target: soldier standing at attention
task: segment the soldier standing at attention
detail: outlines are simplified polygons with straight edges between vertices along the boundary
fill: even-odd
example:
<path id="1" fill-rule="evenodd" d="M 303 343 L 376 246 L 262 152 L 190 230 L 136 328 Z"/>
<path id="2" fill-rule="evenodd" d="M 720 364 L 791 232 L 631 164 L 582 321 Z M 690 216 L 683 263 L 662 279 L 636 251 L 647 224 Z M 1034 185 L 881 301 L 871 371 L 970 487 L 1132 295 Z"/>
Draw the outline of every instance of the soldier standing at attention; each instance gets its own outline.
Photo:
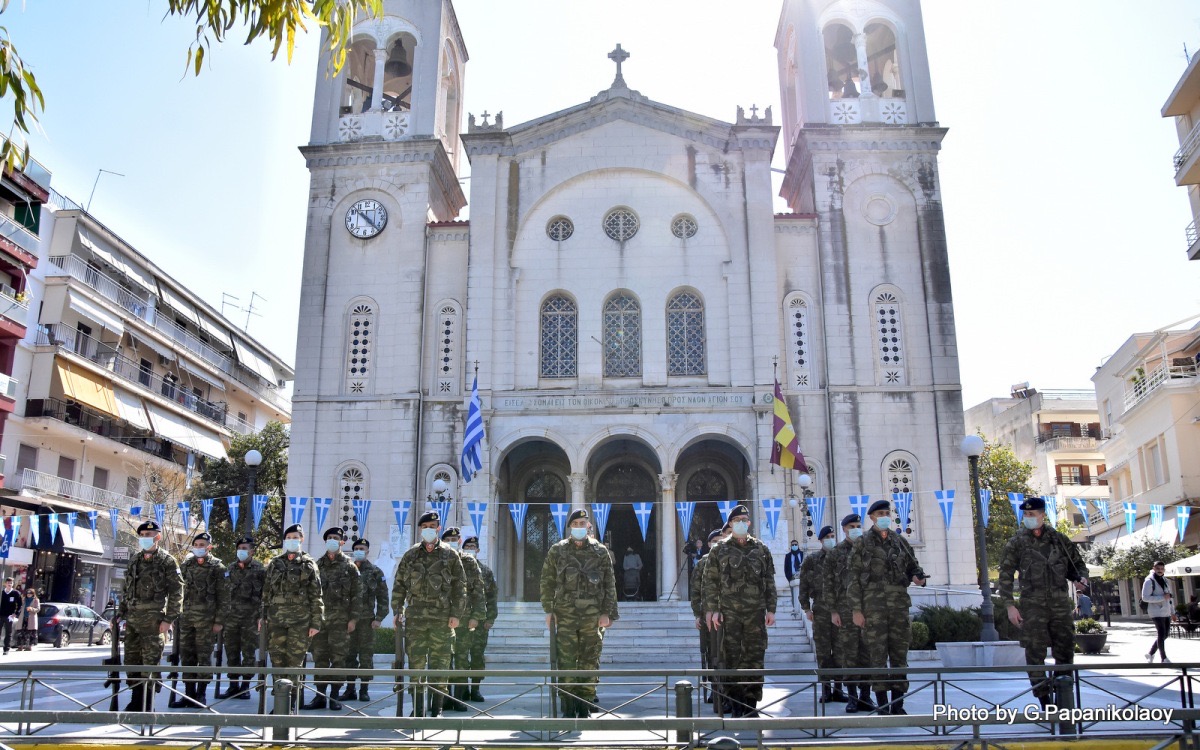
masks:
<path id="1" fill-rule="evenodd" d="M 733 536 L 710 551 L 704 573 L 703 593 L 708 628 L 723 630 L 720 666 L 724 669 L 763 669 L 768 639 L 766 628 L 774 625 L 777 598 L 774 563 L 770 551 L 764 543 L 749 535 L 750 524 L 749 511 L 745 505 L 737 505 L 729 515 Z M 753 677 L 729 686 L 727 692 L 731 714 L 735 717 L 758 717 L 757 704 L 762 699 L 762 677 Z"/>
<path id="2" fill-rule="evenodd" d="M 1081 589 L 1087 584 L 1085 564 L 1075 544 L 1055 529 L 1045 524 L 1045 501 L 1040 498 L 1028 498 L 1019 506 L 1024 512 L 1021 529 L 1007 543 L 1001 557 L 998 579 L 998 594 L 1012 624 L 1020 629 L 1019 639 L 1026 652 L 1026 664 L 1044 665 L 1047 646 L 1051 649 L 1056 664 L 1072 664 L 1074 654 L 1074 624 L 1072 618 L 1073 603 L 1067 588 L 1068 580 Z M 1028 674 L 1035 694 L 1043 707 L 1049 705 L 1052 694 L 1071 690 L 1070 672 L 1056 673 L 1057 692 L 1046 673 L 1032 671 Z M 1014 573 L 1020 576 L 1021 595 L 1019 607 L 1013 597 Z"/>
<path id="3" fill-rule="evenodd" d="M 853 607 L 848 595 L 848 588 L 850 573 L 850 559 L 854 543 L 863 535 L 861 518 L 858 514 L 852 513 L 842 518 L 841 525 L 845 538 L 834 549 L 827 552 L 822 585 L 824 601 L 829 610 L 833 628 L 833 652 L 841 667 L 847 670 L 866 667 L 869 662 L 869 655 L 863 629 L 852 624 Z M 854 682 L 855 675 L 843 676 L 848 695 L 846 713 L 875 710 L 875 705 L 870 699 L 870 684 L 866 681 Z"/>
<path id="4" fill-rule="evenodd" d="M 418 518 L 419 542 L 405 552 L 397 566 L 393 585 L 391 606 L 396 618 L 405 628 L 408 669 L 448 670 L 450 665 L 452 637 L 468 609 L 464 568 L 460 554 L 439 540 L 440 515 L 431 510 Z M 430 685 L 429 716 L 440 716 L 446 689 L 446 684 Z M 413 716 L 425 716 L 424 692 L 413 685 Z"/>
<path id="5" fill-rule="evenodd" d="M 227 570 L 228 595 L 223 619 L 226 662 L 230 672 L 228 689 L 215 697 L 226 698 L 249 699 L 249 676 L 236 673 L 237 668 L 254 666 L 256 661 L 257 640 L 257 623 L 261 609 L 266 567 L 253 557 L 255 542 L 252 536 L 247 535 L 238 540 L 236 547 L 237 560 Z"/>
<path id="6" fill-rule="evenodd" d="M 316 561 L 301 549 L 303 542 L 303 529 L 298 523 L 285 529 L 282 554 L 274 558 L 267 567 L 263 590 L 263 602 L 267 618 L 267 623 L 259 622 L 259 627 L 268 627 L 268 649 L 272 668 L 300 669 L 304 664 L 311 639 L 320 632 L 324 617 L 324 607 L 321 581 Z M 297 674 L 295 683 L 298 687 L 301 674 Z"/>
<path id="7" fill-rule="evenodd" d="M 139 551 L 127 568 L 117 615 L 126 621 L 124 664 L 154 668 L 159 664 L 165 644 L 165 636 L 182 610 L 184 585 L 179 567 L 173 557 L 158 546 L 162 530 L 155 521 L 148 521 L 137 527 Z M 131 699 L 124 711 L 152 711 L 157 679 L 157 672 L 143 673 L 127 671 L 127 683 L 131 688 Z"/>
<path id="8" fill-rule="evenodd" d="M 322 627 L 313 639 L 312 648 L 314 668 L 346 668 L 350 649 L 350 641 L 356 628 L 361 601 L 360 572 L 351 559 L 340 550 L 345 542 L 345 531 L 340 527 L 331 527 L 322 534 L 326 552 L 316 561 L 322 587 L 322 596 L 325 607 Z M 301 707 L 305 710 L 324 709 L 341 710 L 339 691 L 343 681 L 336 676 L 323 679 L 315 678 L 315 695 Z M 348 674 L 341 679 L 351 680 Z M 349 691 L 351 687 L 348 682 L 346 687 Z M 330 693 L 327 702 L 325 694 Z"/>
<path id="9" fill-rule="evenodd" d="M 210 554 L 211 536 L 205 532 L 196 535 L 193 540 L 192 554 L 186 558 L 180 568 L 184 583 L 184 602 L 179 631 L 180 666 L 211 666 L 217 635 L 223 628 L 223 618 L 227 604 L 226 567 L 220 559 Z M 186 700 L 180 704 L 184 707 L 206 708 L 208 676 L 195 675 L 184 679 Z"/>
<path id="10" fill-rule="evenodd" d="M 824 593 L 824 579 L 826 566 L 836 546 L 836 536 L 832 526 L 826 525 L 818 533 L 819 549 L 806 557 L 801 566 L 799 593 L 800 605 L 807 618 L 812 623 L 814 644 L 818 669 L 837 669 L 840 665 L 834 649 L 834 628 L 831 617 L 831 610 Z M 830 680 L 822 680 L 820 703 L 848 702 L 839 682 L 834 682 L 831 690 Z"/>
<path id="11" fill-rule="evenodd" d="M 725 537 L 725 529 L 713 529 L 708 536 L 708 548 L 707 553 L 703 555 L 696 561 L 689 590 L 689 599 L 696 626 L 700 634 L 702 659 L 713 657 L 707 657 L 709 645 L 709 633 L 704 614 L 703 584 L 704 570 L 713 550 Z M 715 662 L 701 663 L 701 668 L 716 669 Z M 712 690 L 705 697 L 705 702 L 712 703 Z"/>
<path id="12" fill-rule="evenodd" d="M 494 573 L 484 562 L 478 560 L 479 542 L 478 537 L 470 537 L 463 541 L 462 550 L 465 555 L 475 560 L 480 569 L 484 602 L 484 615 L 480 626 L 467 633 L 467 645 L 463 647 L 467 660 L 460 668 L 475 670 L 482 670 L 486 668 L 485 654 L 489 632 L 498 616 L 497 593 L 497 586 Z M 472 684 L 466 699 L 476 702 L 485 701 L 478 687 L 483 678 L 471 678 Z"/>
<path id="13" fill-rule="evenodd" d="M 589 516 L 585 509 L 575 509 L 568 518 L 568 537 L 552 545 L 546 556 L 540 577 L 540 596 L 548 627 L 555 633 L 559 670 L 598 670 L 603 644 L 603 631 L 619 618 L 614 570 L 608 550 L 595 539 L 588 536 Z M 563 718 L 586 718 L 590 713 L 599 711 L 595 683 L 585 677 L 563 678 L 560 699 Z"/>
<path id="14" fill-rule="evenodd" d="M 469 633 L 473 633 L 486 615 L 486 601 L 484 600 L 482 575 L 475 558 L 464 554 L 461 549 L 461 530 L 457 527 L 449 527 L 442 534 L 441 540 L 460 555 L 464 570 L 464 582 L 467 598 L 467 629 L 458 628 L 452 637 L 451 652 L 453 669 L 464 669 L 467 659 L 465 652 L 468 643 Z M 451 685 L 449 695 L 444 703 L 444 711 L 467 711 L 464 701 L 469 697 L 469 687 L 465 687 L 462 678 L 457 678 Z"/>
<path id="15" fill-rule="evenodd" d="M 351 670 L 345 690 L 342 694 L 342 700 L 370 701 L 368 686 L 372 678 L 368 673 L 360 675 L 361 683 L 356 697 L 354 687 L 354 670 L 369 670 L 374 668 L 375 644 L 375 632 L 389 613 L 388 589 L 384 571 L 366 558 L 370 548 L 369 540 L 360 538 L 354 541 L 352 547 L 352 559 L 359 570 L 361 586 L 360 619 L 351 638 L 347 668 Z"/>
<path id="16" fill-rule="evenodd" d="M 854 544 L 851 556 L 848 597 L 853 608 L 853 623 L 866 630 L 870 659 L 868 667 L 901 670 L 907 667 L 907 657 L 911 636 L 909 584 L 924 586 L 927 578 L 907 540 L 893 530 L 890 503 L 881 499 L 870 506 L 868 516 L 875 525 Z M 908 683 L 905 672 L 898 671 L 888 675 L 879 675 L 873 684 L 879 714 L 906 715 L 903 705 Z M 887 693 L 890 687 L 892 700 L 889 707 Z"/>

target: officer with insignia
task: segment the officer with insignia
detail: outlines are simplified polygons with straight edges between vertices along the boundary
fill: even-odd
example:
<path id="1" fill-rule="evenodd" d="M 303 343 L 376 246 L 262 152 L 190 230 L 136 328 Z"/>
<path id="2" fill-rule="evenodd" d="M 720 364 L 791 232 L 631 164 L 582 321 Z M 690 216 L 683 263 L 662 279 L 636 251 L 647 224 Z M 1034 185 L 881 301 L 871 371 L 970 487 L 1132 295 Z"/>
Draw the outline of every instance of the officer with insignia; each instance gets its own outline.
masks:
<path id="1" fill-rule="evenodd" d="M 832 526 L 826 525 L 819 530 L 818 537 L 820 548 L 805 558 L 801 565 L 798 595 L 801 607 L 812 626 L 817 665 L 819 669 L 837 669 L 840 665 L 834 647 L 834 628 L 831 618 L 831 611 L 824 593 L 825 568 L 836 545 L 836 535 Z M 839 682 L 834 682 L 831 690 L 831 680 L 822 680 L 820 703 L 848 702 Z"/>
<path id="2" fill-rule="evenodd" d="M 161 527 L 154 521 L 146 521 L 137 527 L 139 550 L 126 571 L 117 615 L 126 621 L 124 662 L 128 666 L 154 667 L 159 664 L 169 630 L 182 611 L 184 582 L 178 565 L 172 556 L 160 547 Z M 151 711 L 158 676 L 156 672 L 147 673 L 127 670 L 127 683 L 131 688 L 131 699 L 125 711 Z"/>
<path id="3" fill-rule="evenodd" d="M 346 668 L 350 650 L 350 641 L 355 631 L 362 603 L 360 573 L 351 558 L 341 551 L 346 534 L 342 527 L 331 527 L 322 534 L 326 552 L 317 561 L 324 605 L 324 619 L 320 631 L 313 637 L 312 650 L 315 668 Z M 301 707 L 306 710 L 324 709 L 339 710 L 343 707 L 338 698 L 349 698 L 353 680 L 348 674 L 341 678 L 335 677 L 314 680 L 315 695 Z M 347 696 L 339 695 L 344 679 L 346 683 Z"/>
<path id="4" fill-rule="evenodd" d="M 226 567 L 220 559 L 210 554 L 212 538 L 210 534 L 204 532 L 194 536 L 191 553 L 180 566 L 184 587 L 184 602 L 179 631 L 180 666 L 212 666 L 212 655 L 218 634 L 223 630 L 223 619 L 227 604 Z M 206 708 L 208 677 L 198 675 L 184 680 L 186 700 L 181 704 L 185 707 Z"/>
<path id="5" fill-rule="evenodd" d="M 252 536 L 246 535 L 238 540 L 236 546 L 236 560 L 226 571 L 228 594 L 225 613 L 223 617 L 226 663 L 229 670 L 229 681 L 227 690 L 217 695 L 218 698 L 233 698 L 249 700 L 250 675 L 239 674 L 236 670 L 243 667 L 252 667 L 256 664 L 257 639 L 257 623 L 261 611 L 263 590 L 266 574 L 266 565 L 253 557 L 255 542 Z"/>
<path id="6" fill-rule="evenodd" d="M 761 541 L 751 536 L 749 510 L 745 505 L 738 505 L 729 514 L 732 537 L 710 551 L 704 573 L 703 592 L 706 622 L 709 628 L 722 631 L 719 665 L 720 669 L 763 669 L 768 641 L 767 628 L 774 625 L 777 599 L 774 562 L 769 548 Z M 757 703 L 762 699 L 762 677 L 749 677 L 727 686 L 726 695 L 732 717 L 758 717 Z"/>
<path id="7" fill-rule="evenodd" d="M 459 666 L 464 669 L 479 670 L 486 669 L 485 653 L 488 641 L 489 632 L 498 616 L 497 593 L 497 585 L 493 571 L 482 561 L 477 558 L 479 550 L 479 541 L 477 537 L 469 537 L 462 542 L 463 554 L 475 560 L 480 569 L 484 604 L 484 615 L 479 627 L 466 633 L 466 643 L 463 647 L 467 661 Z M 483 678 L 471 678 L 471 686 L 465 699 L 475 702 L 485 701 L 478 687 Z"/>
<path id="8" fill-rule="evenodd" d="M 468 634 L 475 631 L 486 615 L 486 602 L 484 598 L 482 574 L 475 557 L 466 555 L 461 549 L 461 530 L 457 527 L 448 527 L 442 534 L 442 541 L 460 554 L 464 569 L 468 608 L 466 629 L 458 627 L 452 640 L 452 664 L 455 669 L 465 669 L 467 660 L 465 650 L 468 646 Z M 444 711 L 466 711 L 467 707 L 463 701 L 468 699 L 470 690 L 459 677 L 451 686 L 450 695 L 444 703 Z"/>
<path id="9" fill-rule="evenodd" d="M 868 515 L 874 525 L 854 545 L 851 554 L 848 596 L 852 609 L 852 620 L 857 627 L 864 628 L 869 650 L 869 668 L 884 668 L 890 666 L 895 671 L 889 675 L 877 675 L 873 685 L 879 714 L 905 715 L 904 698 L 908 688 L 907 676 L 903 671 L 907 666 L 907 657 L 911 636 L 909 584 L 924 586 L 927 578 L 910 544 L 893 526 L 890 502 L 881 499 L 869 506 Z M 890 688 L 892 700 L 890 704 L 886 693 Z"/>
<path id="10" fill-rule="evenodd" d="M 405 629 L 406 655 L 410 669 L 448 670 L 450 665 L 452 640 L 455 631 L 468 612 L 464 566 L 459 553 L 439 540 L 440 515 L 431 510 L 419 517 L 417 526 L 420 540 L 403 555 L 397 566 L 392 592 L 392 611 Z M 428 708 L 428 716 L 440 716 L 446 691 L 446 684 L 430 685 L 431 693 Z M 413 685 L 413 716 L 424 716 L 426 709 L 424 691 Z"/>
<path id="11" fill-rule="evenodd" d="M 843 518 L 841 522 L 844 538 L 834 549 L 827 552 L 822 585 L 824 603 L 829 610 L 833 628 L 833 652 L 843 670 L 866 668 L 869 661 L 869 654 L 863 630 L 852 623 L 853 607 L 848 596 L 848 587 L 850 574 L 850 559 L 854 544 L 863 534 L 861 518 L 857 513 L 851 513 Z M 868 681 L 856 682 L 853 673 L 843 677 L 848 695 L 846 713 L 856 713 L 860 711 L 874 711 L 876 707 L 870 698 L 870 685 Z"/>
<path id="12" fill-rule="evenodd" d="M 375 644 L 375 632 L 389 613 L 388 589 L 384 571 L 366 558 L 370 549 L 370 542 L 364 538 L 354 540 L 352 547 L 352 560 L 359 570 L 361 586 L 360 619 L 351 638 L 349 657 L 347 667 L 351 671 L 346 689 L 342 695 L 342 700 L 370 701 L 368 686 L 372 678 L 368 673 L 360 675 L 361 684 L 355 696 L 353 675 L 355 670 L 369 670 L 374 668 Z"/>
<path id="13" fill-rule="evenodd" d="M 268 648 L 272 668 L 303 668 L 311 639 L 319 633 L 323 623 L 325 611 L 322 592 L 322 585 L 316 561 L 301 549 L 303 544 L 303 529 L 298 523 L 285 529 L 282 553 L 273 559 L 267 567 L 263 590 L 263 602 L 268 622 L 259 622 L 259 628 L 267 626 Z"/>
<path id="14" fill-rule="evenodd" d="M 1085 564 L 1076 545 L 1046 522 L 1045 501 L 1040 498 L 1027 498 L 1019 507 L 1023 512 L 1022 527 L 1007 543 L 1001 557 L 998 580 L 998 593 L 1010 622 L 1019 629 L 1019 639 L 1025 649 L 1027 665 L 1044 665 L 1048 646 L 1056 664 L 1072 664 L 1074 655 L 1073 601 L 1068 589 L 1068 581 L 1081 590 L 1087 584 Z M 1071 690 L 1071 672 L 1065 671 L 1056 673 L 1053 685 L 1045 672 L 1030 671 L 1029 676 L 1034 694 L 1043 706 L 1049 705 L 1054 695 Z M 1016 603 L 1013 592 L 1015 574 L 1020 576 L 1020 603 Z"/>
<path id="15" fill-rule="evenodd" d="M 589 517 L 587 510 L 575 509 L 568 518 L 568 537 L 552 545 L 546 556 L 540 578 L 540 597 L 547 625 L 555 634 L 559 670 L 594 670 L 599 668 L 604 630 L 619 618 L 614 569 L 607 548 L 588 535 Z M 586 718 L 590 713 L 599 711 L 595 683 L 585 677 L 563 678 L 560 697 L 563 717 Z"/>

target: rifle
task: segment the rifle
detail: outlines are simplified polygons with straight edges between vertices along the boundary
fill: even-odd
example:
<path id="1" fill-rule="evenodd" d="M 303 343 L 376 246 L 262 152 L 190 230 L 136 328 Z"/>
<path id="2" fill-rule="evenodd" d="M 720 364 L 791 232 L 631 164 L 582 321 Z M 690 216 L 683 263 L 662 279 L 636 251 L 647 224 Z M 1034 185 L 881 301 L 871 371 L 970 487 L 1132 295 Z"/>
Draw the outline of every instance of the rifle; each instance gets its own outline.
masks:
<path id="1" fill-rule="evenodd" d="M 708 631 L 709 641 L 709 657 L 710 667 L 715 670 L 723 669 L 722 648 L 723 629 L 713 629 Z M 713 676 L 711 679 L 712 701 L 714 709 L 720 717 L 724 719 L 724 703 L 727 698 L 719 688 L 722 684 L 720 677 Z"/>
<path id="2" fill-rule="evenodd" d="M 214 684 L 214 698 L 220 693 L 221 677 L 221 668 L 223 665 L 223 651 L 224 629 L 217 633 L 215 647 L 215 661 Z"/>
<path id="3" fill-rule="evenodd" d="M 111 649 L 110 656 L 101 663 L 105 665 L 112 667 L 108 674 L 104 687 L 111 687 L 112 691 L 109 707 L 109 712 L 117 712 L 119 708 L 120 674 L 121 659 L 120 644 L 119 616 L 114 613 L 111 622 Z"/>
<path id="4" fill-rule="evenodd" d="M 266 605 L 263 601 L 260 610 L 258 642 L 258 651 L 255 666 L 261 669 L 267 667 L 268 648 L 267 643 L 267 622 Z M 259 695 L 258 710 L 258 715 L 264 715 L 266 711 L 266 687 L 267 675 L 260 672 L 258 688 Z"/>
<path id="5" fill-rule="evenodd" d="M 405 628 L 399 611 L 394 617 L 394 624 L 395 628 L 394 641 L 395 654 L 393 664 L 393 668 L 397 670 L 403 670 L 405 665 Z M 403 713 L 405 686 L 405 676 L 398 673 L 395 677 L 394 691 L 397 695 L 397 717 L 403 717 Z"/>
<path id="6" fill-rule="evenodd" d="M 172 654 L 169 659 L 170 664 L 176 669 L 168 676 L 171 682 L 168 704 L 169 708 L 177 708 L 189 705 L 190 702 L 180 699 L 177 688 L 180 675 L 179 671 L 181 659 L 179 623 L 177 618 L 172 624 L 171 629 L 173 644 Z M 156 687 L 156 692 L 161 689 L 161 682 Z"/>
<path id="7" fill-rule="evenodd" d="M 701 662 L 701 669 L 705 670 L 709 669 L 711 660 L 709 654 L 707 624 L 702 620 L 702 627 L 698 630 Z M 702 678 L 700 682 L 702 698 L 707 702 L 711 699 L 711 681 L 706 681 Z"/>
<path id="8" fill-rule="evenodd" d="M 559 668 L 559 653 L 557 641 L 557 619 L 552 614 L 548 628 L 550 653 L 550 717 L 558 718 L 558 702 L 559 698 L 558 681 L 555 674 Z"/>

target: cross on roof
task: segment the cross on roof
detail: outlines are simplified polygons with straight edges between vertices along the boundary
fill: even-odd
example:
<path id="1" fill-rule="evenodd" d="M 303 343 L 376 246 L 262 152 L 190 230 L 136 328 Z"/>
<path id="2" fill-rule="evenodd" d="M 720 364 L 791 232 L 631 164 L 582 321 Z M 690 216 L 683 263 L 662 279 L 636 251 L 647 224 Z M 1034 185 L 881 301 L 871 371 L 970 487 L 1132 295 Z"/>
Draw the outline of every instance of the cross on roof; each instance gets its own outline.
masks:
<path id="1" fill-rule="evenodd" d="M 750 108 L 752 115 L 753 119 L 757 119 L 757 113 L 759 109 L 755 104 Z"/>
<path id="2" fill-rule="evenodd" d="M 616 76 L 614 80 L 613 86 L 626 86 L 622 74 L 622 63 L 630 57 L 630 54 L 622 49 L 621 44 L 618 43 L 615 49 L 606 56 L 615 62 L 617 67 Z"/>

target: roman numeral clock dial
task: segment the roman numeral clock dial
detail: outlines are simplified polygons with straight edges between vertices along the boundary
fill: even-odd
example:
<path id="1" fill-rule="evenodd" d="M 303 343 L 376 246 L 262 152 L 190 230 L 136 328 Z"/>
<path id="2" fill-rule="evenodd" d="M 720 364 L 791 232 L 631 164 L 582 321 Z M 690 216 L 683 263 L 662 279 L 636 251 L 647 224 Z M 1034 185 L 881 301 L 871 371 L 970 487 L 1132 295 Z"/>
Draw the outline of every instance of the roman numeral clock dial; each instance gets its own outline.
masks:
<path id="1" fill-rule="evenodd" d="M 380 202 L 370 199 L 356 201 L 348 210 L 346 216 L 346 228 L 354 236 L 361 239 L 366 239 L 375 237 L 386 227 L 388 216 L 386 209 Z"/>

